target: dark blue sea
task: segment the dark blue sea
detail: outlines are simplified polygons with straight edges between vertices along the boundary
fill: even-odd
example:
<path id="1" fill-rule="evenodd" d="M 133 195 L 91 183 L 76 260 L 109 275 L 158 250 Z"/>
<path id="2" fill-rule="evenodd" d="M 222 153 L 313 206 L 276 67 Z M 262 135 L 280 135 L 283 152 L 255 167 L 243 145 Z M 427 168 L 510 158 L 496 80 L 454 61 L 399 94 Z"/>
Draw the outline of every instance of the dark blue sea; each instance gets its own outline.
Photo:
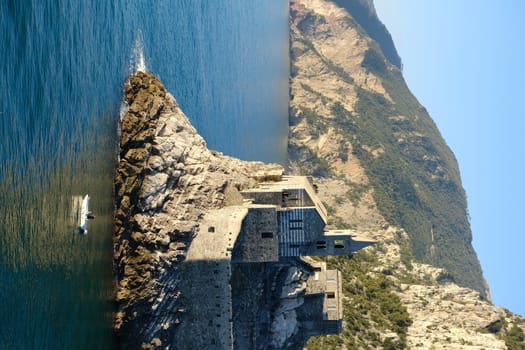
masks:
<path id="1" fill-rule="evenodd" d="M 212 148 L 240 158 L 284 163 L 286 155 L 288 81 L 288 2 L 283 0 L 159 0 L 155 1 L 137 0 L 2 0 L 0 4 L 0 343 L 0 349 L 111 349 L 116 347 L 112 332 L 114 280 L 112 274 L 113 174 L 116 160 L 117 130 L 123 85 L 128 75 L 143 63 L 147 70 L 159 76 Z M 88 236 L 78 235 L 78 204 L 81 196 L 88 193 L 91 197 L 91 209 L 97 218 L 90 222 Z"/>

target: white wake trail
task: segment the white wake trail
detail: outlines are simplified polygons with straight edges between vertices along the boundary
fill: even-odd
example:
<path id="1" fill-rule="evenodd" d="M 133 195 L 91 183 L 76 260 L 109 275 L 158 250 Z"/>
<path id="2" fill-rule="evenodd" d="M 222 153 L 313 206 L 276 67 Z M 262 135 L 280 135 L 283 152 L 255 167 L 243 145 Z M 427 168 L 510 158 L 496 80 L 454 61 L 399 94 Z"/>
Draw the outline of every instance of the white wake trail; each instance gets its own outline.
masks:
<path id="1" fill-rule="evenodd" d="M 138 28 L 133 49 L 132 50 L 130 62 L 130 70 L 131 74 L 136 74 L 139 72 L 147 72 L 147 68 L 145 59 L 144 50 L 144 45 L 142 31 Z"/>

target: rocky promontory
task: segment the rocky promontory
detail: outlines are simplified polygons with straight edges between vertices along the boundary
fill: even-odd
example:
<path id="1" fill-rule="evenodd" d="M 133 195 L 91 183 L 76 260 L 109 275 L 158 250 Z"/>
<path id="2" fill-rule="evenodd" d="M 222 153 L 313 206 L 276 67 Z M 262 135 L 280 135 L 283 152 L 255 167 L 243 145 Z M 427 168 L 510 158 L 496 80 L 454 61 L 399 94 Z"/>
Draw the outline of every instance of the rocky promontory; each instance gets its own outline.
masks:
<path id="1" fill-rule="evenodd" d="M 267 165 L 260 162 L 245 162 L 208 149 L 205 142 L 190 123 L 173 98 L 158 79 L 150 74 L 140 72 L 130 77 L 125 89 L 125 103 L 128 109 L 121 119 L 120 157 L 115 179 L 116 202 L 114 248 L 114 263 L 118 282 L 116 300 L 118 304 L 115 326 L 123 348 L 160 347 L 180 348 L 173 345 L 178 327 L 183 323 L 191 305 L 197 302 L 181 292 L 182 276 L 180 263 L 186 259 L 188 248 L 199 229 L 199 224 L 208 210 L 243 203 L 239 191 L 256 185 L 257 181 L 282 173 L 283 169 L 278 165 Z"/>
<path id="2" fill-rule="evenodd" d="M 340 232 L 338 237 L 325 236 L 325 210 L 316 195 L 310 179 L 303 177 L 284 176 L 281 165 L 242 161 L 208 149 L 205 142 L 158 79 L 150 74 L 140 72 L 130 77 L 125 89 L 126 111 L 121 120 L 120 155 L 115 180 L 116 202 L 114 248 L 114 260 L 117 282 L 116 301 L 118 305 L 114 326 L 122 349 L 300 349 L 312 335 L 340 333 L 342 317 L 342 295 L 339 271 L 327 269 L 326 264 L 300 257 L 299 247 L 310 248 L 320 239 L 335 239 L 342 254 L 347 255 L 371 243 L 352 240 L 354 234 Z M 303 239 L 288 243 L 286 234 Z M 320 254 L 328 255 L 321 249 Z"/>

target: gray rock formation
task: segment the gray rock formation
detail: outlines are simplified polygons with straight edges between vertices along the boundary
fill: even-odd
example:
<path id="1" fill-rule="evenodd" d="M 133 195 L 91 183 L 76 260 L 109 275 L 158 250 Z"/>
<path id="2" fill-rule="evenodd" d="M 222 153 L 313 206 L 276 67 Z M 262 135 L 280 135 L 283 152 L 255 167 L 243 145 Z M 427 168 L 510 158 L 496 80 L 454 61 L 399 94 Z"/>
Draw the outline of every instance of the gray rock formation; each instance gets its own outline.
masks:
<path id="1" fill-rule="evenodd" d="M 320 329 L 314 319 L 323 319 L 323 292 L 306 293 L 305 283 L 314 271 L 312 265 L 293 257 L 260 263 L 232 263 L 231 257 L 238 234 L 246 229 L 244 219 L 248 212 L 239 191 L 255 187 L 259 182 L 280 179 L 283 172 L 282 166 L 241 161 L 210 150 L 159 80 L 152 75 L 139 72 L 136 76 L 131 76 L 125 90 L 125 102 L 128 108 L 121 122 L 120 157 L 115 179 L 116 202 L 114 248 L 114 261 L 118 284 L 116 298 L 118 306 L 114 326 L 123 349 L 196 349 L 299 349 L 311 335 L 338 332 L 330 328 Z"/>
<path id="2" fill-rule="evenodd" d="M 115 326 L 123 348 L 157 347 L 182 348 L 173 343 L 180 338 L 176 331 L 185 321 L 196 301 L 181 292 L 186 281 L 181 281 L 184 275 L 181 267 L 193 238 L 199 231 L 199 224 L 207 211 L 242 202 L 239 191 L 255 185 L 257 181 L 276 172 L 283 173 L 280 165 L 267 165 L 260 162 L 244 162 L 207 149 L 205 141 L 197 133 L 172 97 L 156 77 L 141 72 L 130 78 L 125 90 L 125 99 L 128 109 L 121 122 L 120 159 L 115 178 L 116 204 L 115 220 L 114 261 L 118 283 L 116 299 L 118 304 Z"/>

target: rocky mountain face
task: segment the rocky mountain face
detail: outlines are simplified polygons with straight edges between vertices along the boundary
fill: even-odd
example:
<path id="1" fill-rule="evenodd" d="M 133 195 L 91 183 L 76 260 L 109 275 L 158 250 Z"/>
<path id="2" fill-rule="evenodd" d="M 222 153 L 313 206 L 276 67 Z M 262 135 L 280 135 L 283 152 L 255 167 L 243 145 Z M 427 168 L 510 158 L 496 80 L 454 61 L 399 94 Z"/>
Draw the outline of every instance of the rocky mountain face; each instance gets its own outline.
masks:
<path id="1" fill-rule="evenodd" d="M 411 239 L 413 255 L 420 260 L 448 269 L 458 283 L 476 289 L 485 297 L 488 293 L 476 255 L 472 247 L 465 198 L 456 161 L 427 112 L 410 93 L 398 68 L 387 61 L 377 43 L 371 39 L 347 11 L 333 3 L 312 0 L 292 3 L 292 17 L 291 51 L 292 71 L 290 115 L 291 130 L 290 153 L 291 161 L 310 159 L 313 167 L 310 171 L 316 175 L 329 175 L 335 163 L 339 168 L 358 161 L 362 165 L 379 211 L 385 219 L 406 229 Z"/>
<path id="2" fill-rule="evenodd" d="M 289 158 L 292 172 L 317 176 L 320 195 L 333 219 L 332 224 L 365 231 L 380 241 L 373 250 L 356 254 L 354 260 L 329 258 L 328 262 L 343 272 L 345 284 L 345 327 L 341 335 L 311 339 L 307 347 L 313 349 L 420 348 L 429 349 L 525 349 L 523 333 L 525 320 L 491 304 L 489 290 L 483 278 L 480 265 L 471 244 L 472 237 L 468 220 L 465 197 L 456 160 L 427 112 L 409 91 L 403 79 L 397 54 L 389 45 L 390 36 L 374 32 L 379 21 L 369 1 L 292 0 L 290 11 L 290 48 L 291 56 Z"/>

